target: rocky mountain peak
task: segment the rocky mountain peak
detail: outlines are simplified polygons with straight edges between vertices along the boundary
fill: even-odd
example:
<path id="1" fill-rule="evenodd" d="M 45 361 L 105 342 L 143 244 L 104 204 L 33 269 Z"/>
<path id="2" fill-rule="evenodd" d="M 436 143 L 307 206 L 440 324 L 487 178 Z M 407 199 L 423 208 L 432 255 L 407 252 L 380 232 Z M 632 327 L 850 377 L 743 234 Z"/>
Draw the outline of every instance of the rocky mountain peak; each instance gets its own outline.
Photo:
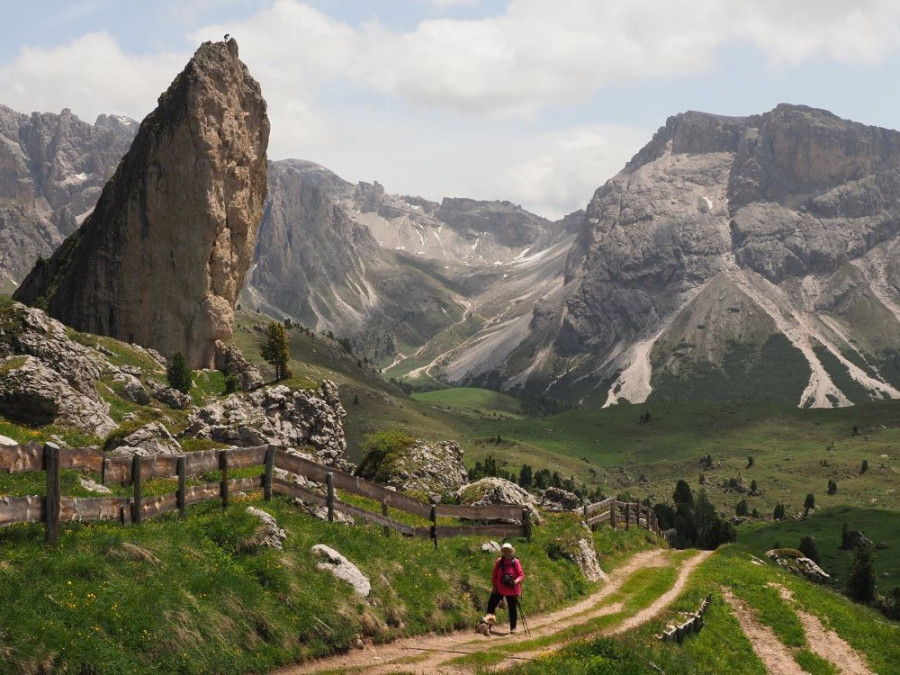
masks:
<path id="1" fill-rule="evenodd" d="M 45 305 L 52 316 L 82 331 L 111 336 L 154 348 L 167 355 L 181 350 L 194 367 L 208 367 L 214 364 L 216 340 L 227 341 L 233 332 L 233 308 L 251 262 L 266 192 L 266 150 L 270 128 L 260 88 L 239 58 L 237 42 L 204 43 L 165 93 L 160 96 L 157 107 L 142 123 L 133 144 L 106 185 L 92 214 L 46 263 L 35 266 L 16 293 L 17 300 Z"/>

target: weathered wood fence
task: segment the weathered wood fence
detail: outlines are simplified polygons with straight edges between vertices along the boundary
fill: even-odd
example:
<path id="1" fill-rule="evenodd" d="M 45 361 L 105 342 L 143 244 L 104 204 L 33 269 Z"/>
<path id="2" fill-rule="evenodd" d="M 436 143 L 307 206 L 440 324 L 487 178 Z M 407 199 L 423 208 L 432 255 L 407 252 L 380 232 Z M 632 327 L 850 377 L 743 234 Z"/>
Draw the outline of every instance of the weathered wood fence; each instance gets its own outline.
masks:
<path id="1" fill-rule="evenodd" d="M 61 448 L 52 444 L 0 445 L 0 471 L 11 473 L 42 471 L 46 473 L 46 494 L 21 497 L 0 496 L 0 527 L 18 523 L 44 522 L 47 543 L 57 543 L 60 522 L 103 520 L 118 520 L 124 524 L 141 523 L 144 519 L 175 510 L 183 517 L 189 505 L 219 499 L 225 508 L 232 493 L 261 488 L 266 501 L 275 493 L 326 506 L 329 523 L 337 512 L 360 518 L 406 535 L 431 538 L 436 546 L 440 538 L 472 534 L 531 538 L 531 524 L 528 508 L 519 505 L 471 506 L 427 504 L 345 472 L 330 468 L 271 446 L 200 451 L 178 455 L 118 457 L 90 448 Z M 131 484 L 132 496 L 85 498 L 68 497 L 61 494 L 60 473 L 65 468 L 100 474 L 103 483 Z M 178 479 L 177 492 L 149 497 L 143 495 L 144 482 L 154 478 Z M 275 469 L 281 469 L 326 485 L 325 496 L 275 476 Z M 380 514 L 342 501 L 334 493 L 338 489 L 380 502 Z M 390 507 L 431 521 L 428 526 L 412 526 L 395 520 L 388 515 Z M 187 487 L 187 478 L 220 470 L 219 482 Z M 229 478 L 229 471 L 257 466 L 265 467 L 259 477 Z M 463 525 L 437 525 L 439 516 L 486 522 Z"/>
<path id="2" fill-rule="evenodd" d="M 711 602 L 711 595 L 707 595 L 701 604 L 697 612 L 692 615 L 690 619 L 678 626 L 670 627 L 659 636 L 662 641 L 675 641 L 680 644 L 686 635 L 700 631 L 704 625 L 703 616 L 708 609 Z"/>
<path id="3" fill-rule="evenodd" d="M 654 511 L 648 506 L 638 503 L 621 502 L 613 498 L 609 498 L 600 502 L 584 506 L 582 512 L 585 522 L 590 526 L 604 522 L 609 522 L 612 527 L 623 525 L 625 529 L 629 529 L 632 525 L 646 529 L 658 535 L 662 534 Z"/>

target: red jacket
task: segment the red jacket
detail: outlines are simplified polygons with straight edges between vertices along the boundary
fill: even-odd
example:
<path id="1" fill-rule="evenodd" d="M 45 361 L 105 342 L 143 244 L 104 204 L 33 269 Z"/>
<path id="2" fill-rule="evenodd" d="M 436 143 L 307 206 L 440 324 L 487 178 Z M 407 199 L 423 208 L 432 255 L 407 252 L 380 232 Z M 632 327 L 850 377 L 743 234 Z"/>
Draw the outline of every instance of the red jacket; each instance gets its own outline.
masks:
<path id="1" fill-rule="evenodd" d="M 520 596 L 522 592 L 521 582 L 524 578 L 524 572 L 521 564 L 515 556 L 508 562 L 501 556 L 495 563 L 492 575 L 492 583 L 494 591 L 499 594 L 505 596 Z M 504 584 L 502 579 L 505 574 L 510 574 L 518 582 L 511 586 Z"/>

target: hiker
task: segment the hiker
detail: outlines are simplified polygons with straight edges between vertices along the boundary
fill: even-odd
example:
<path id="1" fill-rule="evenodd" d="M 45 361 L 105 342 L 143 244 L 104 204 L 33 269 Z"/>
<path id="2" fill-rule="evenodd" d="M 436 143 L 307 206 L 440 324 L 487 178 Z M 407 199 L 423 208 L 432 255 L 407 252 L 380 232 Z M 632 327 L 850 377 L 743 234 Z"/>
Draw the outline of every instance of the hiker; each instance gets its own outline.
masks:
<path id="1" fill-rule="evenodd" d="M 488 614 L 493 614 L 502 599 L 506 598 L 509 614 L 510 634 L 516 634 L 518 599 L 522 592 L 521 584 L 524 578 L 523 568 L 518 558 L 514 556 L 515 550 L 511 544 L 507 542 L 501 546 L 501 557 L 497 559 L 494 565 L 492 576 L 492 591 L 487 608 Z"/>

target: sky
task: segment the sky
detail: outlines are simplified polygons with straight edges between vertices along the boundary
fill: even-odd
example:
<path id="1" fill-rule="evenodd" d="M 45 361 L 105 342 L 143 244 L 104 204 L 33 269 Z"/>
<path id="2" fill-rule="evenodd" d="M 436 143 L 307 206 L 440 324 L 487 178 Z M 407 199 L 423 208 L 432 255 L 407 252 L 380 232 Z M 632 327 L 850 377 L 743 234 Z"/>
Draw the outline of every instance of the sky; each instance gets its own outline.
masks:
<path id="1" fill-rule="evenodd" d="M 252 75 L 260 82 L 272 125 L 269 159 L 299 158 L 317 162 L 350 181 L 380 181 L 388 192 L 420 196 L 437 201 L 445 196 L 508 200 L 551 219 L 585 207 L 596 189 L 615 174 L 670 116 L 688 110 L 740 116 L 762 113 L 783 102 L 810 105 L 865 124 L 900 129 L 900 0 L 409 0 L 2 0 L 4 21 L 0 25 L 0 103 L 22 113 L 71 111 L 90 123 L 102 112 L 142 119 L 202 42 L 232 34 Z"/>

